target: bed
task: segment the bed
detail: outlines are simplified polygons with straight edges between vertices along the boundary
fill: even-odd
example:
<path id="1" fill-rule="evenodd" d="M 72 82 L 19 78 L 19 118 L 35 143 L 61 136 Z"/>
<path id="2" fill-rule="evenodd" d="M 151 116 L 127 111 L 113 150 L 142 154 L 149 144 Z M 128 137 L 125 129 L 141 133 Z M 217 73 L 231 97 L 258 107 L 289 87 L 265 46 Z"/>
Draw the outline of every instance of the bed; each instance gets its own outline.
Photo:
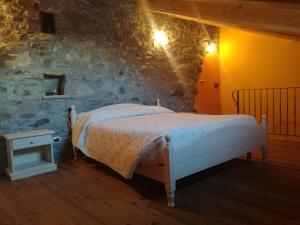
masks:
<path id="1" fill-rule="evenodd" d="M 216 165 L 244 154 L 250 159 L 252 150 L 261 149 L 263 162 L 267 161 L 267 118 L 263 115 L 262 124 L 257 125 L 254 117 L 243 115 L 202 115 L 191 113 L 176 113 L 169 109 L 159 106 L 148 106 L 137 104 L 117 104 L 99 108 L 89 112 L 77 113 L 75 106 L 70 106 L 69 119 L 72 130 L 72 141 L 75 160 L 77 156 L 77 148 L 87 156 L 107 165 L 129 180 L 135 172 L 160 182 L 165 185 L 169 207 L 174 207 L 176 184 L 177 180 Z"/>

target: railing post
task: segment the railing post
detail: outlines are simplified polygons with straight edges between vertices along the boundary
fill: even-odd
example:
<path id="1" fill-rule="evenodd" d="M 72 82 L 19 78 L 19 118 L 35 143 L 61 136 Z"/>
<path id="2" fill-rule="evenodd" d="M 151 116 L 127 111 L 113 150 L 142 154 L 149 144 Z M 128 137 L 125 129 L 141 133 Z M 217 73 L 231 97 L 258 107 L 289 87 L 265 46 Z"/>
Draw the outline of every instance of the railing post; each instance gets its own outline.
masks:
<path id="1" fill-rule="evenodd" d="M 237 114 L 240 114 L 240 98 L 239 89 L 237 92 L 237 103 L 236 101 L 237 109 Z"/>
<path id="2" fill-rule="evenodd" d="M 237 107 L 237 114 L 241 113 L 240 112 L 239 97 L 240 94 L 239 93 L 240 90 L 234 90 L 232 93 L 232 98 L 234 102 L 236 107 Z M 235 92 L 236 94 L 236 99 L 235 96 Z"/>

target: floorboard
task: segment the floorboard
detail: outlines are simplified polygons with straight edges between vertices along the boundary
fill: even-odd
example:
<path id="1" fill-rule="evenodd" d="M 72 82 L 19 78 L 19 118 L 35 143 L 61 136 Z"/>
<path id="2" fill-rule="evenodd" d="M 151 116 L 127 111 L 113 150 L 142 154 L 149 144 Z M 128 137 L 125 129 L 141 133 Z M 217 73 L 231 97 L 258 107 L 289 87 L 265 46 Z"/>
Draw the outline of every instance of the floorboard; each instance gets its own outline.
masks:
<path id="1" fill-rule="evenodd" d="M 269 135 L 269 149 L 268 158 L 269 162 L 273 164 L 287 167 L 292 168 L 300 169 L 300 137 L 273 135 Z M 255 151 L 253 155 L 254 159 L 258 159 L 259 160 L 261 159 L 261 155 L 260 151 Z"/>
<path id="2" fill-rule="evenodd" d="M 300 225 L 300 170 L 255 162 L 249 162 L 239 159 L 233 160 L 218 166 L 185 178 L 177 182 L 176 200 L 176 208 L 172 209 L 166 207 L 164 185 L 136 174 L 132 180 L 126 180 L 107 167 L 92 160 L 86 159 L 76 161 L 69 161 L 60 165 L 57 171 L 17 181 L 11 182 L 4 176 L 0 177 L 0 225 L 125 225 L 252 225 L 272 225 L 276 224 L 283 225 Z"/>

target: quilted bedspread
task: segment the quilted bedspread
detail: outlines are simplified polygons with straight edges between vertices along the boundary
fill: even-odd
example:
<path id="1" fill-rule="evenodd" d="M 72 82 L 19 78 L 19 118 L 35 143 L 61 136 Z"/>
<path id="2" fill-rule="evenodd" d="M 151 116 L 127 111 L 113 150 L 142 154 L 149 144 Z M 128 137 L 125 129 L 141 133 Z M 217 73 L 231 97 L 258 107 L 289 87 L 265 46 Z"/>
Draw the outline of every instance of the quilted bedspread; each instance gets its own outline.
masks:
<path id="1" fill-rule="evenodd" d="M 120 104 L 102 108 L 86 113 L 80 114 L 77 120 L 76 125 L 73 131 L 72 139 L 73 145 L 80 149 L 86 155 L 98 161 L 107 165 L 126 178 L 131 178 L 137 164 L 142 156 L 153 146 L 159 143 L 163 146 L 166 134 L 171 137 L 171 145 L 173 152 L 180 148 L 180 146 L 191 143 L 201 136 L 213 129 L 228 125 L 239 124 L 256 125 L 255 119 L 250 116 L 243 116 L 229 115 L 223 116 L 201 115 L 190 113 L 176 113 L 166 108 L 154 106 L 145 106 L 134 104 Z"/>

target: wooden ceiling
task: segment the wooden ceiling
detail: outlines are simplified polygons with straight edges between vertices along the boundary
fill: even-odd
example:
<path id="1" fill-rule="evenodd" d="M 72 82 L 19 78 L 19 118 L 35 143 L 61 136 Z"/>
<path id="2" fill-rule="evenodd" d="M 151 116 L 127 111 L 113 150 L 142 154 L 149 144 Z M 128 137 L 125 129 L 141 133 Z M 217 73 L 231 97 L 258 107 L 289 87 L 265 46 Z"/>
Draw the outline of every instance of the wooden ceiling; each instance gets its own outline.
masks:
<path id="1" fill-rule="evenodd" d="M 296 36 L 300 38 L 300 0 L 221 0 L 139 0 L 140 5 L 145 9 L 155 12 L 162 13 L 207 24 L 223 27 L 235 27 L 266 32 L 271 32 L 279 34 Z"/>

